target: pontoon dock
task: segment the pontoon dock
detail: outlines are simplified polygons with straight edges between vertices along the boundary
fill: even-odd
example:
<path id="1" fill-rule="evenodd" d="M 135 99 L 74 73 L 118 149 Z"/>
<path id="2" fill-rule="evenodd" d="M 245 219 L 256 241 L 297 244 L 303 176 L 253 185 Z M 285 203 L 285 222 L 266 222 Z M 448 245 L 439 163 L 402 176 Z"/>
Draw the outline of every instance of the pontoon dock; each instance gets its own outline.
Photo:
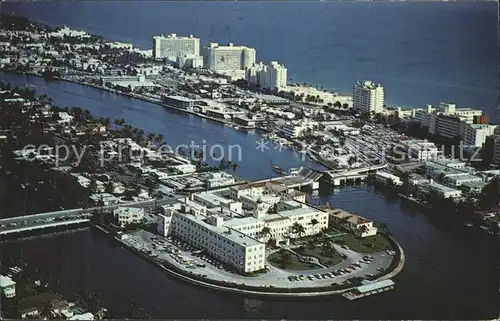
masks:
<path id="1" fill-rule="evenodd" d="M 348 292 L 343 293 L 342 295 L 349 300 L 353 300 L 371 295 L 387 291 L 393 289 L 395 284 L 391 279 L 387 279 L 382 281 L 371 283 L 364 285 L 359 286 Z"/>

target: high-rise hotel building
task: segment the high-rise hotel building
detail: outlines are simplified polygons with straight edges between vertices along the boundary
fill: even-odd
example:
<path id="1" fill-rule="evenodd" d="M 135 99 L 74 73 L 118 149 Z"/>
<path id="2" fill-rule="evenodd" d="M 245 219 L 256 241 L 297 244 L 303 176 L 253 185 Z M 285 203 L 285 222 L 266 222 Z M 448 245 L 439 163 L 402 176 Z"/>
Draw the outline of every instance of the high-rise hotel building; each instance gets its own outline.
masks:
<path id="1" fill-rule="evenodd" d="M 205 58 L 204 56 L 205 67 L 216 72 L 223 71 L 229 71 L 244 70 L 252 66 L 256 60 L 256 53 L 255 49 L 244 46 L 234 46 L 232 42 L 225 46 L 221 46 L 217 43 L 210 43 L 205 49 Z"/>
<path id="2" fill-rule="evenodd" d="M 280 64 L 276 61 L 271 61 L 271 65 L 266 65 L 261 62 L 257 64 L 252 65 L 251 67 L 246 69 L 246 73 L 245 77 L 248 82 L 252 84 L 256 84 L 263 88 L 267 88 L 274 91 L 278 92 L 287 88 L 287 68 Z"/>
<path id="3" fill-rule="evenodd" d="M 200 56 L 200 39 L 190 35 L 187 37 L 182 36 L 178 36 L 174 33 L 171 34 L 163 35 L 153 37 L 153 57 L 158 59 L 164 58 L 175 62 L 180 58 L 187 57 L 191 58 Z"/>
<path id="4" fill-rule="evenodd" d="M 354 87 L 353 98 L 353 108 L 361 112 L 378 113 L 382 111 L 384 104 L 384 88 L 382 85 L 373 83 L 372 81 L 368 81 L 358 81 Z"/>

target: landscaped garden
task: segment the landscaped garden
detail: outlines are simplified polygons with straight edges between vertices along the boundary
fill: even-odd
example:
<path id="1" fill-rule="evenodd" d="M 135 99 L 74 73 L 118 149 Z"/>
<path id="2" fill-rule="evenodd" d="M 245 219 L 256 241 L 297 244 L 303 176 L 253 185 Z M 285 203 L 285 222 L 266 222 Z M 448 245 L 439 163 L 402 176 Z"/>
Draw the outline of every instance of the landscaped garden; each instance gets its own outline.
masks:
<path id="1" fill-rule="evenodd" d="M 293 249 L 295 252 L 303 256 L 314 257 L 318 259 L 321 264 L 327 266 L 331 266 L 335 265 L 339 263 L 343 260 L 342 256 L 336 251 L 329 241 L 327 241 L 320 245 L 312 243 L 310 243 L 307 245 L 301 246 Z"/>
<path id="2" fill-rule="evenodd" d="M 300 261 L 296 255 L 285 249 L 282 249 L 273 253 L 268 257 L 268 261 L 274 266 L 281 269 L 290 270 L 306 270 L 319 268 L 319 266 L 313 263 Z"/>
<path id="3" fill-rule="evenodd" d="M 338 244 L 347 246 L 351 250 L 362 253 L 370 253 L 382 251 L 392 249 L 391 245 L 385 236 L 379 234 L 372 236 L 361 238 L 349 233 L 344 234 L 344 235 L 334 238 L 333 241 Z"/>

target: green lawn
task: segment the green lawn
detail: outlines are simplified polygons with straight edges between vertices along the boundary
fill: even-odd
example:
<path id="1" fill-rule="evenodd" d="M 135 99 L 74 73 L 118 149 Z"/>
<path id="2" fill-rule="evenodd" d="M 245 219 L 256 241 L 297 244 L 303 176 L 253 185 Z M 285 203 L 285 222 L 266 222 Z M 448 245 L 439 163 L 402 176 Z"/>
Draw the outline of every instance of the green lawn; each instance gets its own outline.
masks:
<path id="1" fill-rule="evenodd" d="M 286 264 L 280 264 L 280 259 L 284 250 L 280 250 L 270 255 L 267 260 L 270 264 L 278 268 L 286 270 L 301 270 L 316 269 L 320 267 L 315 264 L 309 263 L 299 261 L 297 256 L 287 251 L 286 252 L 290 253 L 290 261 Z"/>
<path id="2" fill-rule="evenodd" d="M 377 235 L 363 238 L 358 238 L 352 234 L 348 233 L 340 237 L 335 238 L 334 241 L 338 244 L 344 244 L 354 251 L 362 253 L 370 253 L 382 251 L 392 248 L 390 244 L 385 237 L 381 235 Z"/>
<path id="3" fill-rule="evenodd" d="M 319 259 L 320 263 L 326 266 L 333 266 L 343 261 L 342 257 L 335 251 L 334 255 L 332 257 L 326 256 L 322 253 L 322 248 L 317 246 L 312 249 L 308 248 L 308 246 L 306 246 L 302 249 L 303 248 L 295 248 L 294 251 L 302 255 L 315 257 Z"/>

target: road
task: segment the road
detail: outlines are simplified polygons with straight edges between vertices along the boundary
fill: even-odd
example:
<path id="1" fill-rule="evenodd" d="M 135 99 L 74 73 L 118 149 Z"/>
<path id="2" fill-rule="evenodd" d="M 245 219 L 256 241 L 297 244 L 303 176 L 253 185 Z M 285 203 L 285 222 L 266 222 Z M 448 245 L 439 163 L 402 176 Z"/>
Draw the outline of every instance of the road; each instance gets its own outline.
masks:
<path id="1" fill-rule="evenodd" d="M 166 261 L 175 266 L 181 269 L 201 275 L 206 275 L 208 278 L 220 281 L 233 282 L 237 284 L 244 284 L 252 286 L 267 286 L 272 285 L 277 287 L 290 288 L 313 287 L 322 287 L 331 285 L 333 282 L 341 284 L 346 280 L 355 277 L 365 277 L 369 274 L 376 274 L 380 273 L 380 269 L 387 269 L 394 258 L 384 252 L 373 253 L 369 254 L 374 257 L 374 261 L 369 264 L 364 264 L 358 269 L 348 274 L 331 278 L 321 278 L 313 277 L 312 279 L 306 278 L 300 281 L 290 281 L 288 277 L 302 275 L 306 276 L 331 272 L 339 269 L 346 268 L 353 263 L 357 262 L 362 259 L 365 254 L 358 253 L 351 250 L 344 249 L 334 243 L 335 250 L 347 256 L 347 258 L 338 264 L 327 268 L 320 268 L 308 270 L 287 270 L 279 269 L 267 263 L 269 271 L 267 273 L 249 277 L 245 276 L 223 269 L 219 268 L 212 264 L 203 261 L 198 257 L 194 256 L 188 251 L 166 239 L 161 238 L 164 243 L 179 250 L 178 254 L 188 261 L 193 261 L 205 264 L 205 267 L 197 267 L 193 269 L 186 268 L 186 265 L 176 261 L 174 257 L 166 252 L 153 247 L 152 239 L 158 236 L 143 230 L 129 234 L 124 243 L 141 251 L 141 249 L 151 251 L 156 255 L 158 259 Z"/>

